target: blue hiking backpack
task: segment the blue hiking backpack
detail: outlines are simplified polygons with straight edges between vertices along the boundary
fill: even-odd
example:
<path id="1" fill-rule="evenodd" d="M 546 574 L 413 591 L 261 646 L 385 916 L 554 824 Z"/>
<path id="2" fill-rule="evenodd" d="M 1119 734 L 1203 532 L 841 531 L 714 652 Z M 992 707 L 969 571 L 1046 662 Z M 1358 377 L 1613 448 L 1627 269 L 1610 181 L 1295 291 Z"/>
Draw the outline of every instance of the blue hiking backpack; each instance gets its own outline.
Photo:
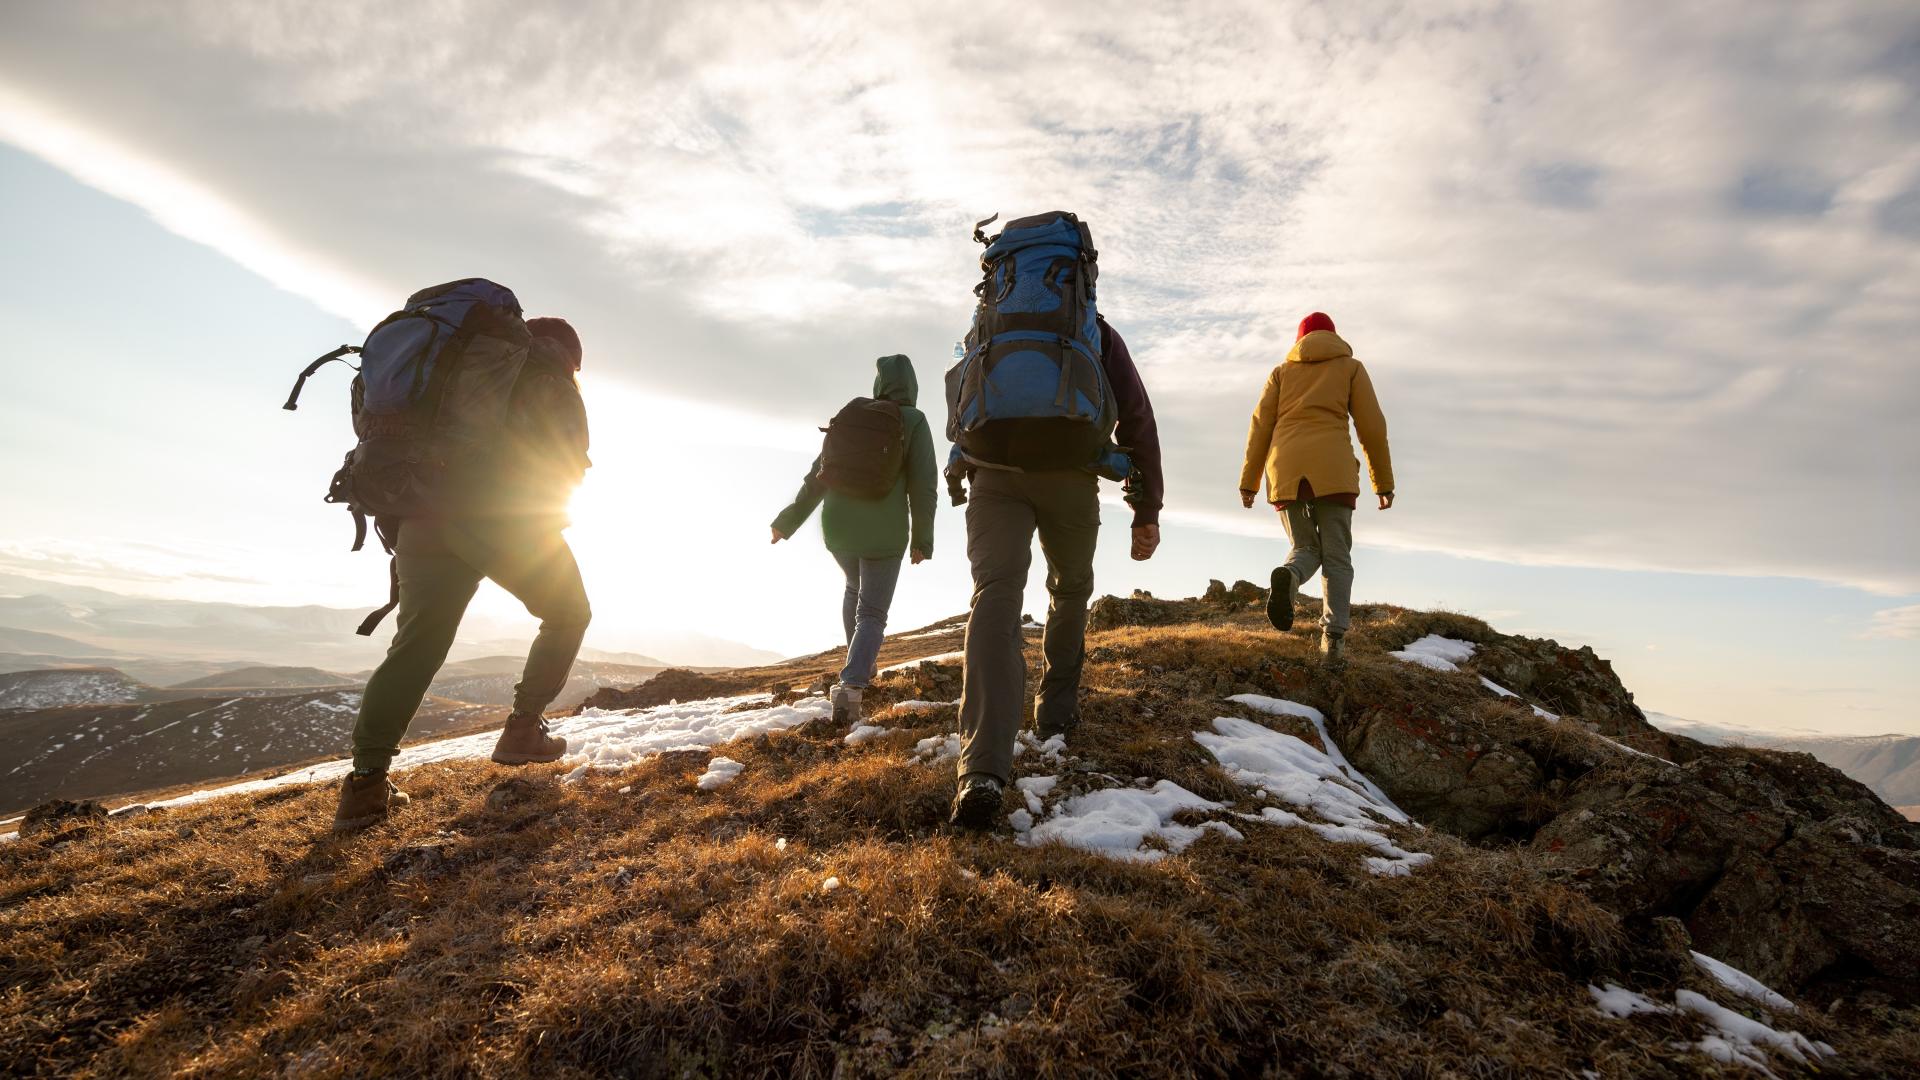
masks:
<path id="1" fill-rule="evenodd" d="M 990 241 L 982 231 L 998 214 L 976 224 L 973 237 L 986 247 L 980 259 L 984 278 L 974 289 L 979 301 L 959 358 L 946 375 L 948 414 L 947 437 L 955 446 L 948 477 L 969 467 L 1012 469 L 1083 468 L 1123 480 L 1131 465 L 1110 441 L 1118 412 L 1101 360 L 1102 341 L 1096 301 L 1097 254 L 1087 225 L 1070 212 L 1056 211 L 1011 221 Z"/>
<path id="2" fill-rule="evenodd" d="M 513 391 L 528 360 L 531 339 L 518 301 L 510 289 L 480 277 L 442 284 L 411 295 L 404 306 L 378 323 L 360 346 L 344 345 L 314 360 L 301 372 L 283 409 L 295 410 L 305 382 L 325 364 L 357 353 L 360 363 L 351 386 L 351 415 L 357 442 L 332 480 L 324 501 L 345 505 L 354 517 L 356 552 L 364 545 L 369 517 L 383 546 L 390 552 L 400 524 L 408 517 L 458 506 L 465 482 L 479 483 L 512 407 Z M 368 636 L 393 603 L 371 614 L 358 633 Z M 397 576 L 392 577 L 391 599 L 397 601 Z"/>

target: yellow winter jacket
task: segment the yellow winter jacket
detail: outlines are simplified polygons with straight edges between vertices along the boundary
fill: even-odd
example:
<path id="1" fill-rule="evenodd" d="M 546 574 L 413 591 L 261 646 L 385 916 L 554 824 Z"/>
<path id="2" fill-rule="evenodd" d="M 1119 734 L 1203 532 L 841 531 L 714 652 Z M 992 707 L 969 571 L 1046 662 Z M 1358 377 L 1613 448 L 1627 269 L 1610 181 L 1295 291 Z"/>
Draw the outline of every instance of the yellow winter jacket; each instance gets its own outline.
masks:
<path id="1" fill-rule="evenodd" d="M 1345 341 L 1332 331 L 1314 331 L 1301 338 L 1268 378 L 1259 403 L 1252 416 L 1240 484 L 1240 490 L 1257 492 L 1263 470 L 1270 503 L 1295 500 L 1302 479 L 1307 480 L 1316 496 L 1360 493 L 1358 465 L 1347 433 L 1350 415 L 1366 454 L 1372 486 L 1376 494 L 1394 491 L 1385 419 L 1366 370 Z"/>

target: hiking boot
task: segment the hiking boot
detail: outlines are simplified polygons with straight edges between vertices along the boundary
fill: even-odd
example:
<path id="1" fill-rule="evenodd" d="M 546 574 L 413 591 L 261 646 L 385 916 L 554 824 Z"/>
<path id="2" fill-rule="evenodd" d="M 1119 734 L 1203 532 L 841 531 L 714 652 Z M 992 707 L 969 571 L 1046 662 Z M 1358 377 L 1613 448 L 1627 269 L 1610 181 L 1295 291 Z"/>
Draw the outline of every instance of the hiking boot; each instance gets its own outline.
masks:
<path id="1" fill-rule="evenodd" d="M 1343 668 L 1347 660 L 1344 650 L 1344 633 L 1325 631 L 1322 636 L 1321 651 L 1324 665 L 1330 668 Z"/>
<path id="2" fill-rule="evenodd" d="M 390 811 L 409 804 L 409 797 L 392 784 L 386 772 L 365 772 L 355 771 L 343 780 L 333 831 L 337 834 L 354 832 L 372 825 L 386 817 Z"/>
<path id="3" fill-rule="evenodd" d="M 863 720 L 862 702 L 864 689 L 840 685 L 835 688 L 832 695 L 832 721 L 837 727 L 849 730 Z"/>
<path id="4" fill-rule="evenodd" d="M 991 827 L 997 817 L 1003 801 L 1004 784 L 996 778 L 983 773 L 972 773 L 961 780 L 952 804 L 949 823 L 956 828 L 981 831 Z"/>
<path id="5" fill-rule="evenodd" d="M 559 760 L 566 752 L 568 743 L 563 737 L 551 735 L 546 719 L 542 715 L 516 712 L 509 717 L 491 756 L 492 762 L 510 765 L 553 762 Z"/>
<path id="6" fill-rule="evenodd" d="M 1037 704 L 1035 711 L 1035 725 L 1038 736 L 1043 741 L 1056 735 L 1071 736 L 1081 718 L 1077 709 L 1060 708 L 1050 709 Z"/>
<path id="7" fill-rule="evenodd" d="M 1273 570 L 1270 579 L 1270 589 L 1266 605 L 1266 614 L 1271 624 L 1276 630 L 1284 632 L 1291 630 L 1294 619 L 1294 611 L 1298 588 L 1298 582 L 1291 568 L 1283 565 Z"/>

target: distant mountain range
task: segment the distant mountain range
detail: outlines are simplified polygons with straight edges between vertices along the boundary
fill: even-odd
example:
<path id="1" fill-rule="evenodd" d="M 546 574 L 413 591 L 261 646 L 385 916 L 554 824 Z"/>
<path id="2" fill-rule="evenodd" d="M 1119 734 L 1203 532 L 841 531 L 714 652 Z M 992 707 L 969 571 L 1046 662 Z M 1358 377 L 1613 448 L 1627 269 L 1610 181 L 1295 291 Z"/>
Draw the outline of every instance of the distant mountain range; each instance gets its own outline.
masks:
<path id="1" fill-rule="evenodd" d="M 1901 735 L 1849 736 L 1827 736 L 1797 733 L 1767 733 L 1701 723 L 1651 712 L 1646 716 L 1658 728 L 1717 745 L 1740 745 L 1806 753 L 1871 787 L 1884 801 L 1905 811 L 1920 809 L 1920 736 Z"/>
<path id="2" fill-rule="evenodd" d="M 332 671 L 360 671 L 376 664 L 385 651 L 386 633 L 363 639 L 353 633 L 364 611 L 316 606 L 258 606 L 140 597 L 0 572 L 0 672 L 79 666 L 111 666 L 152 685 L 172 685 L 247 666 L 311 667 Z M 733 641 L 698 634 L 667 631 L 638 643 L 643 651 L 588 649 L 581 654 L 588 659 L 639 666 L 735 666 L 771 662 L 780 656 Z M 529 636 L 515 636 L 511 626 L 478 615 L 471 617 L 452 654 L 455 658 L 524 653 Z"/>

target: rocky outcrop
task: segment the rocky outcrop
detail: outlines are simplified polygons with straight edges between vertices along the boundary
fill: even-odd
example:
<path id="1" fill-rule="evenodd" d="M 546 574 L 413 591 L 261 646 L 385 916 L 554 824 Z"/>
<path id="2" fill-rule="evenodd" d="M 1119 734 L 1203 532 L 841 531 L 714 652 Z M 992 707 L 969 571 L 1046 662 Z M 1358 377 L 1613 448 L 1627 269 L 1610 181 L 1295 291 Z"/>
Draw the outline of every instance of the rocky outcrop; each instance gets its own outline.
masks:
<path id="1" fill-rule="evenodd" d="M 607 687 L 598 690 L 572 711 L 576 714 L 589 709 L 615 710 L 653 707 L 679 701 L 695 701 L 713 697 L 748 693 L 757 689 L 754 678 L 735 673 L 708 674 L 677 668 L 663 671 L 637 686 L 626 688 Z"/>

